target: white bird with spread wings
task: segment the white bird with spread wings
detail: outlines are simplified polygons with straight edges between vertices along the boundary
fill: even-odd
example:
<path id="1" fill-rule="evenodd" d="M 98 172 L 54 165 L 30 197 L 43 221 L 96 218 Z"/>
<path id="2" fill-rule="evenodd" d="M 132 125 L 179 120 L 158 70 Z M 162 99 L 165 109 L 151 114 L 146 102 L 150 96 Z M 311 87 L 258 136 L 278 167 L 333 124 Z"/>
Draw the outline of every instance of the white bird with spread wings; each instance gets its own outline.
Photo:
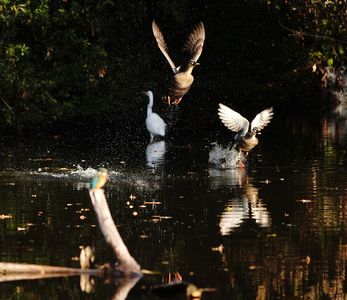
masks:
<path id="1" fill-rule="evenodd" d="M 237 141 L 236 149 L 243 153 L 246 157 L 249 151 L 253 149 L 258 143 L 257 134 L 269 124 L 273 116 L 273 108 L 268 108 L 257 114 L 250 124 L 248 120 L 242 116 L 242 115 L 228 107 L 220 103 L 219 105 L 218 114 L 222 122 L 226 127 L 232 131 L 238 134 L 234 137 Z"/>

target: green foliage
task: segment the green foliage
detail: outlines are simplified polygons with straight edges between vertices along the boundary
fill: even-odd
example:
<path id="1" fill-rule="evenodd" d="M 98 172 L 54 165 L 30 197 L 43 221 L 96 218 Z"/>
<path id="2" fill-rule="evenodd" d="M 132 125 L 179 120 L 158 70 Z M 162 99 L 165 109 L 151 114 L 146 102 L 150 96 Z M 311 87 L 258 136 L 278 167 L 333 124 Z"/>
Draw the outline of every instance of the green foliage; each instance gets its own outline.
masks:
<path id="1" fill-rule="evenodd" d="M 113 11 L 117 11 L 116 7 L 117 1 L 103 1 L 96 4 L 92 1 L 79 2 L 75 1 L 50 1 L 46 0 L 24 1 L 14 1 L 0 0 L 0 100 L 0 125 L 11 125 L 17 120 L 21 124 L 51 123 L 57 120 L 67 120 L 74 117 L 95 113 L 95 105 L 98 105 L 98 113 L 109 110 L 111 103 L 104 102 L 103 106 L 99 104 L 100 98 L 112 94 L 112 81 L 117 78 L 110 79 L 110 71 L 119 68 L 120 61 L 112 60 L 113 44 L 118 43 L 119 47 L 122 43 L 114 40 L 114 34 L 116 27 Z M 123 13 L 117 17 L 123 17 Z"/>
<path id="2" fill-rule="evenodd" d="M 145 88 L 156 89 L 167 79 L 160 75 L 169 70 L 155 44 L 150 28 L 151 18 L 157 18 L 164 31 L 172 53 L 179 53 L 174 38 L 181 39 L 191 26 L 202 19 L 206 26 L 206 45 L 201 59 L 204 67 L 194 88 L 203 90 L 209 88 L 222 95 L 234 93 L 239 98 L 254 98 L 260 94 L 268 99 L 276 84 L 281 90 L 297 88 L 297 83 L 310 84 L 312 74 L 307 74 L 311 66 L 338 66 L 346 60 L 347 14 L 342 1 L 289 1 L 273 0 L 251 1 L 203 1 L 198 5 L 193 0 L 171 1 L 135 1 L 115 0 L 99 1 L 0 0 L 0 128 L 5 125 L 18 126 L 54 124 L 58 121 L 67 121 L 111 119 L 138 108 L 138 92 Z M 308 80 L 302 80 L 302 74 L 307 75 Z M 283 96 L 279 93 L 272 97 Z M 282 84 L 293 84 L 288 87 Z"/>
<path id="3" fill-rule="evenodd" d="M 308 1 L 292 0 L 283 1 L 279 0 L 263 0 L 272 10 L 276 12 L 281 23 L 284 29 L 288 31 L 296 40 L 304 46 L 303 48 L 307 53 L 310 59 L 306 62 L 311 65 L 315 65 L 323 67 L 328 66 L 338 66 L 346 62 L 345 50 L 347 46 L 347 14 L 345 1 L 315 0 Z"/>

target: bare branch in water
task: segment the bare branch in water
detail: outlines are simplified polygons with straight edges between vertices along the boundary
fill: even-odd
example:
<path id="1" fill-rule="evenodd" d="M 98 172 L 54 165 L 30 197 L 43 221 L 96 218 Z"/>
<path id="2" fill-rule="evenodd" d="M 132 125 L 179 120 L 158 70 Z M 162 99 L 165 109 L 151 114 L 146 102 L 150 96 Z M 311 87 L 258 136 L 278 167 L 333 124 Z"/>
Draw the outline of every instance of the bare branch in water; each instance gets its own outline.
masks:
<path id="1" fill-rule="evenodd" d="M 112 249 L 115 256 L 118 261 L 118 265 L 116 266 L 116 270 L 122 272 L 126 276 L 140 276 L 142 275 L 140 267 L 133 257 L 131 256 L 118 231 L 111 215 L 104 193 L 103 189 L 91 189 L 89 192 L 94 209 L 97 216 L 99 225 L 102 232 L 106 241 Z"/>

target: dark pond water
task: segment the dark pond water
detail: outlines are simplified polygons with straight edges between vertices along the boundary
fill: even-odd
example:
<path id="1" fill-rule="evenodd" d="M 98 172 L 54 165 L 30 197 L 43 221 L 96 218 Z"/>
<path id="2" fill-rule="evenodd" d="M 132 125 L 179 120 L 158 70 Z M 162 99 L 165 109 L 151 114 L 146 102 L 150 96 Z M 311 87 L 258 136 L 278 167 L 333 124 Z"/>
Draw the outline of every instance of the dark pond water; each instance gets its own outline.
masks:
<path id="1" fill-rule="evenodd" d="M 161 275 L 145 275 L 131 291 L 127 299 L 157 299 L 152 293 L 153 285 L 167 282 L 169 273 L 179 272 L 183 279 L 203 288 L 216 288 L 215 292 L 204 293 L 202 299 L 343 299 L 347 294 L 346 270 L 347 248 L 347 174 L 346 136 L 347 120 L 342 111 L 311 116 L 296 115 L 286 116 L 284 110 L 278 113 L 260 137 L 260 143 L 249 155 L 247 168 L 243 170 L 213 168 L 208 165 L 208 155 L 213 142 L 225 143 L 233 137 L 220 125 L 205 134 L 193 134 L 183 125 L 164 141 L 149 146 L 144 124 L 136 138 L 104 137 L 104 143 L 93 144 L 90 140 L 69 140 L 59 136 L 18 143 L 4 144 L 1 149 L 0 174 L 0 260 L 78 267 L 80 246 L 91 245 L 96 249 L 96 264 L 102 264 L 113 258 L 98 228 L 88 195 L 88 182 L 98 166 L 108 167 L 110 178 L 105 188 L 106 197 L 121 234 L 131 253 L 144 269 L 158 271 Z M 94 287 L 90 293 L 81 290 L 79 277 L 1 283 L 1 299 L 110 299 L 116 286 L 96 278 Z"/>

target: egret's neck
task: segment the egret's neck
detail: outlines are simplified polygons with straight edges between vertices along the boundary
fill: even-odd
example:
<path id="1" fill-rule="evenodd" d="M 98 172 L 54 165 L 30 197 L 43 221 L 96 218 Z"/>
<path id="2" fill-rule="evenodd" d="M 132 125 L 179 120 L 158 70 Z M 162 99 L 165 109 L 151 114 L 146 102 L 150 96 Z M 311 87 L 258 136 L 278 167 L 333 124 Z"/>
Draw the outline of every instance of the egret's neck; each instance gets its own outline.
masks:
<path id="1" fill-rule="evenodd" d="M 153 100 L 153 93 L 151 92 L 150 91 L 148 95 L 149 99 L 149 102 L 147 108 L 147 115 L 148 117 L 151 113 L 152 115 Z"/>

